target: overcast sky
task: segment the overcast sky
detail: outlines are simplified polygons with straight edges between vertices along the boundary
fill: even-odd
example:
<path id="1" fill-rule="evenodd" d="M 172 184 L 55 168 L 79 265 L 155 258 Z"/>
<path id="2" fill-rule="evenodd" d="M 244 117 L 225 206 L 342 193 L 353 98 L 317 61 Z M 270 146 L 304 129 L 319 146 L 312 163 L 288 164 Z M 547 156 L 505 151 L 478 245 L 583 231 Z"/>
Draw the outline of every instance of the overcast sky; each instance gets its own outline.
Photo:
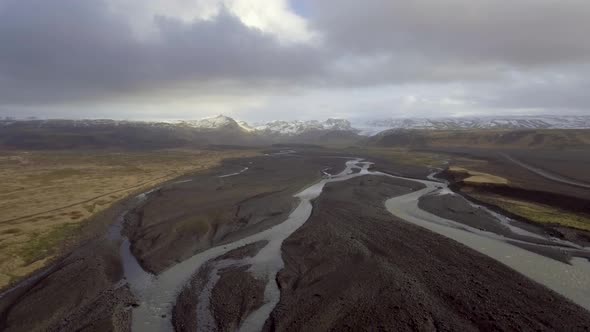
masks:
<path id="1" fill-rule="evenodd" d="M 0 115 L 81 118 L 147 119 L 151 120 L 192 119 L 223 113 L 243 120 L 258 121 L 275 119 L 423 117 L 501 115 L 570 114 L 590 115 L 590 0 L 420 0 L 406 1 L 382 0 L 0 0 Z"/>

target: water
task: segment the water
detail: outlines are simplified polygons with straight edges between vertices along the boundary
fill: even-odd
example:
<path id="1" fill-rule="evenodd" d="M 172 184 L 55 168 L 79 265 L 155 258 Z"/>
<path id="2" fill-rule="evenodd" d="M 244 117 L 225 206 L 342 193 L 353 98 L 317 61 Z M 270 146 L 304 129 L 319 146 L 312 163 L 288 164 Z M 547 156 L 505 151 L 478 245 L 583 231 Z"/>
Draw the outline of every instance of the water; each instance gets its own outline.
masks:
<path id="1" fill-rule="evenodd" d="M 299 204 L 284 222 L 264 231 L 231 243 L 211 248 L 192 257 L 172 267 L 153 278 L 137 278 L 129 279 L 132 288 L 140 300 L 140 306 L 134 309 L 133 313 L 132 330 L 137 331 L 172 331 L 173 327 L 170 321 L 171 311 L 178 294 L 194 273 L 205 263 L 230 251 L 255 242 L 266 241 L 266 245 L 254 256 L 232 264 L 245 264 L 250 265 L 249 271 L 256 278 L 266 282 L 263 306 L 249 315 L 241 326 L 240 331 L 259 331 L 280 299 L 280 292 L 276 283 L 276 275 L 284 266 L 281 253 L 282 242 L 306 222 L 310 216 L 312 211 L 311 201 L 319 196 L 327 183 L 346 180 L 367 174 L 371 163 L 356 159 L 346 162 L 346 167 L 342 172 L 327 179 L 322 180 L 295 195 L 300 200 Z M 203 330 L 211 331 L 210 325 L 203 328 Z M 354 173 L 355 168 L 360 172 Z"/>
<path id="2" fill-rule="evenodd" d="M 243 173 L 249 169 L 249 167 L 244 167 L 244 168 L 237 172 L 227 174 L 219 176 L 217 177 L 222 178 L 230 177 L 242 174 Z"/>
<path id="3" fill-rule="evenodd" d="M 173 327 L 170 320 L 172 309 L 180 291 L 198 269 L 208 262 L 232 250 L 264 240 L 266 244 L 255 256 L 237 260 L 224 260 L 214 263 L 203 292 L 198 295 L 196 315 L 201 323 L 199 329 L 205 331 L 216 330 L 210 311 L 210 295 L 219 277 L 218 272 L 222 267 L 250 265 L 248 270 L 254 277 L 265 282 L 264 304 L 248 316 L 240 327 L 240 331 L 259 331 L 281 298 L 275 276 L 284 266 L 281 254 L 282 242 L 306 222 L 312 213 L 312 201 L 320 195 L 327 183 L 347 180 L 358 176 L 371 175 L 385 176 L 424 183 L 427 188 L 387 200 L 385 204 L 387 209 L 397 217 L 452 239 L 499 261 L 528 277 L 567 297 L 585 308 L 590 309 L 590 265 L 586 259 L 573 258 L 570 265 L 536 254 L 512 245 L 502 236 L 470 227 L 429 213 L 420 209 L 418 203 L 420 197 L 431 194 L 451 194 L 445 183 L 399 177 L 379 172 L 368 171 L 371 163 L 355 159 L 346 162 L 346 167 L 341 173 L 325 178 L 295 195 L 301 201 L 284 222 L 264 231 L 231 243 L 214 247 L 193 256 L 156 276 L 143 271 L 129 250 L 129 242 L 124 237 L 121 247 L 121 255 L 125 269 L 125 276 L 131 288 L 140 301 L 140 306 L 133 310 L 132 330 L 137 331 L 172 331 Z M 539 236 L 510 225 L 514 233 Z M 509 224 L 509 220 L 498 214 L 493 214 L 504 224 Z M 580 250 L 577 246 L 566 241 L 561 241 L 570 248 Z M 237 172 L 226 176 L 241 174 Z M 144 194 L 139 200 L 146 199 Z"/>
<path id="4" fill-rule="evenodd" d="M 387 200 L 385 204 L 389 212 L 401 219 L 432 231 L 463 244 L 504 264 L 533 280 L 547 287 L 568 298 L 579 305 L 590 310 L 590 265 L 587 259 L 574 257 L 569 265 L 523 249 L 508 243 L 506 238 L 495 234 L 483 231 L 446 219 L 442 218 L 420 209 L 418 205 L 419 198 L 435 191 L 440 184 L 429 181 L 418 181 L 426 185 L 424 189 Z M 575 245 L 568 242 L 561 241 L 574 247 Z"/>

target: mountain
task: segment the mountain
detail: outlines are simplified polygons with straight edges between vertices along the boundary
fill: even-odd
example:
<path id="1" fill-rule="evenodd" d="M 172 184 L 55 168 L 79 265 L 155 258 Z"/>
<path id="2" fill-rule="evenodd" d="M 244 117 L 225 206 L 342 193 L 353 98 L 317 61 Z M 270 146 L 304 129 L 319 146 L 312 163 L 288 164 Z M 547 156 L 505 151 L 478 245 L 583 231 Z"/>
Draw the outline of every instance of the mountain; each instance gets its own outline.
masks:
<path id="1" fill-rule="evenodd" d="M 527 116 L 519 117 L 514 116 L 510 117 L 472 117 L 450 118 L 422 118 L 388 119 L 374 120 L 366 121 L 355 126 L 360 129 L 362 134 L 370 136 L 387 129 L 417 129 L 440 130 L 490 129 L 585 129 L 590 128 L 590 116 Z"/>
<path id="2" fill-rule="evenodd" d="M 244 121 L 237 121 L 230 117 L 222 115 L 196 120 L 184 120 L 173 122 L 176 125 L 191 128 L 202 131 L 208 131 L 231 130 L 255 135 L 261 138 L 268 137 L 278 139 L 303 138 L 308 135 L 316 136 L 319 134 L 323 134 L 331 132 L 348 132 L 355 133 L 358 131 L 352 127 L 349 121 L 342 119 L 329 119 L 325 121 L 312 120 L 308 121 L 273 121 L 251 125 Z"/>
<path id="3" fill-rule="evenodd" d="M 197 136 L 192 130 L 165 123 L 101 120 L 46 120 L 12 121 L 0 121 L 0 149 L 32 149 L 36 150 L 59 149 L 101 149 L 110 148 L 133 149 L 146 149 L 169 148 L 189 146 L 194 146 L 207 143 L 203 139 Z"/>
<path id="4" fill-rule="evenodd" d="M 253 128 L 259 132 L 269 134 L 293 136 L 301 135 L 315 131 L 347 131 L 356 132 L 357 130 L 353 128 L 351 124 L 348 120 L 340 119 L 329 119 L 325 121 L 312 120 L 308 121 L 273 121 L 257 125 Z"/>
<path id="5" fill-rule="evenodd" d="M 42 150 L 63 149 L 146 149 L 200 147 L 215 145 L 257 145 L 266 144 L 264 138 L 244 128 L 233 119 L 223 116 L 191 121 L 159 122 L 126 121 L 108 120 L 27 120 L 23 121 L 7 120 L 0 120 L 0 149 L 37 149 Z"/>
<path id="6" fill-rule="evenodd" d="M 355 143 L 360 138 L 347 120 L 331 119 L 324 121 L 275 121 L 253 127 L 243 121 L 239 122 L 230 117 L 221 115 L 198 120 L 185 120 L 165 122 L 120 121 L 107 119 L 99 120 L 62 120 L 58 119 L 42 120 L 16 120 L 10 119 L 0 120 L 0 149 L 93 149 L 116 148 L 139 149 L 192 147 L 215 145 L 266 145 L 274 143 L 304 143 L 347 144 Z"/>
<path id="7" fill-rule="evenodd" d="M 210 117 L 197 120 L 181 120 L 172 123 L 180 126 L 184 126 L 196 129 L 203 130 L 234 130 L 248 132 L 253 132 L 252 128 L 250 127 L 244 121 L 238 122 L 230 117 L 222 115 L 217 115 L 219 116 Z"/>
<path id="8" fill-rule="evenodd" d="M 351 123 L 347 120 L 341 119 L 329 119 L 325 121 L 312 120 L 308 121 L 273 121 L 261 124 L 257 124 L 253 127 L 256 134 L 275 143 L 295 143 L 318 144 L 341 145 L 350 145 L 358 142 L 362 137 L 358 135 L 358 130 L 352 127 Z"/>
<path id="9" fill-rule="evenodd" d="M 272 121 L 253 125 L 222 115 L 196 120 L 183 120 L 168 122 L 121 121 L 107 119 L 91 120 L 20 120 L 8 119 L 0 120 L 0 149 L 92 149 L 115 148 L 145 149 L 160 148 L 197 147 L 212 145 L 242 145 L 247 146 L 286 143 L 349 145 L 363 142 L 383 146 L 458 146 L 472 144 L 480 146 L 519 146 L 552 147 L 585 145 L 588 139 L 587 135 L 572 129 L 590 128 L 590 116 L 566 116 L 459 118 L 435 119 L 394 119 L 369 121 L 359 125 L 352 125 L 348 120 L 338 119 L 299 121 Z M 548 130 L 558 128 L 571 130 Z"/>

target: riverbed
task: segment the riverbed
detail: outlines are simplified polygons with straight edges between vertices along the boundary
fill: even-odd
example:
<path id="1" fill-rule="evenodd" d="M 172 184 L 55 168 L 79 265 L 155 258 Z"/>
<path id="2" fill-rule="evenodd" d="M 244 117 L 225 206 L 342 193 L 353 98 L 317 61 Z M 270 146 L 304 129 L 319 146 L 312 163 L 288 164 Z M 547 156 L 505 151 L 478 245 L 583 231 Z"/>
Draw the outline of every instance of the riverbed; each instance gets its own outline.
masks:
<path id="1" fill-rule="evenodd" d="M 454 195 L 444 183 L 399 177 L 380 172 L 369 171 L 371 163 L 357 159 L 346 161 L 346 168 L 338 174 L 330 175 L 295 195 L 301 201 L 284 222 L 254 235 L 223 245 L 211 248 L 177 264 L 156 276 L 143 272 L 130 253 L 128 240 L 124 239 L 121 248 L 121 253 L 125 267 L 125 274 L 131 288 L 140 301 L 138 307 L 133 310 L 133 331 L 172 331 L 171 312 L 178 294 L 182 288 L 203 264 L 235 249 L 254 243 L 263 241 L 267 244 L 253 257 L 249 257 L 239 260 L 223 261 L 211 275 L 214 280 L 218 269 L 230 266 L 249 266 L 248 270 L 256 279 L 263 280 L 266 284 L 264 292 L 264 304 L 248 316 L 241 325 L 240 330 L 247 331 L 258 331 L 262 329 L 269 316 L 279 301 L 281 295 L 276 282 L 277 273 L 285 266 L 281 254 L 281 246 L 285 240 L 308 220 L 312 212 L 312 201 L 320 196 L 326 184 L 333 182 L 339 182 L 366 175 L 385 176 L 402 180 L 419 182 L 425 187 L 407 194 L 388 199 L 385 204 L 389 212 L 405 221 L 422 227 L 456 241 L 490 257 L 512 268 L 520 273 L 566 297 L 585 308 L 590 310 L 590 265 L 587 260 L 580 258 L 572 258 L 569 264 L 557 261 L 515 246 L 501 235 L 483 231 L 446 219 L 438 217 L 419 208 L 418 203 L 420 198 L 427 195 Z M 201 325 L 201 330 L 211 330 L 212 324 Z M 227 174 L 229 176 L 245 176 L 240 172 Z M 212 280 L 210 287 L 214 287 L 216 281 Z M 523 235 L 525 230 L 515 229 Z M 201 295 L 201 301 L 207 302 Z"/>

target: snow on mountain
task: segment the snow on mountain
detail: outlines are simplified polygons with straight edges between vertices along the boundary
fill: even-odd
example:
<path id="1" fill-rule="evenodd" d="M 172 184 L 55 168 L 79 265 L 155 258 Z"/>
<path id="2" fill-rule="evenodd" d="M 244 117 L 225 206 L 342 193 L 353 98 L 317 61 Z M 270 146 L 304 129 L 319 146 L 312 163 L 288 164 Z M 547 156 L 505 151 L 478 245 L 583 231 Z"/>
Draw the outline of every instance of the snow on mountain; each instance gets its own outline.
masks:
<path id="1" fill-rule="evenodd" d="M 361 134 L 372 135 L 384 130 L 391 129 L 420 129 L 443 130 L 472 129 L 581 129 L 590 128 L 590 116 L 531 116 L 527 117 L 476 117 L 454 118 L 440 118 L 436 119 L 416 118 L 394 119 L 371 120 L 357 126 L 361 131 Z"/>
<path id="2" fill-rule="evenodd" d="M 178 126 L 192 128 L 205 131 L 213 131 L 222 130 L 226 132 L 239 132 L 262 136 L 296 136 L 306 134 L 314 135 L 322 131 L 333 132 L 346 132 L 368 136 L 390 129 L 420 129 L 443 130 L 482 129 L 581 129 L 590 128 L 590 116 L 533 116 L 441 118 L 427 118 L 379 119 L 362 122 L 358 121 L 353 124 L 346 119 L 328 119 L 324 121 L 313 120 L 303 121 L 298 120 L 292 121 L 279 120 L 251 125 L 243 121 L 237 121 L 230 117 L 222 115 L 196 120 L 159 121 L 154 122 L 100 119 L 67 120 L 63 119 L 30 119 L 18 120 L 10 118 L 6 119 L 0 119 L 0 127 L 13 125 L 23 122 L 29 122 L 39 127 L 50 126 L 66 126 L 83 127 L 106 126 L 158 127 L 173 129 Z"/>
<path id="3" fill-rule="evenodd" d="M 239 127 L 246 131 L 247 132 L 252 132 L 256 130 L 247 123 L 248 122 L 243 121 L 239 121 L 237 122 L 239 126 Z"/>
<path id="4" fill-rule="evenodd" d="M 356 131 L 351 125 L 348 120 L 340 119 L 329 119 L 325 121 L 312 120 L 306 121 L 294 120 L 296 121 L 284 121 L 278 120 L 256 125 L 255 127 L 256 131 L 268 134 L 274 134 L 289 135 L 291 136 L 303 134 L 307 132 L 320 130 L 343 131 Z"/>
<path id="5" fill-rule="evenodd" d="M 209 129 L 234 128 L 239 128 L 241 127 L 233 118 L 222 115 L 217 115 L 219 116 L 210 117 L 197 120 L 180 120 L 177 124 L 199 129 Z"/>
<path id="6" fill-rule="evenodd" d="M 185 120 L 177 122 L 178 124 L 200 129 L 217 129 L 229 127 L 232 128 L 239 128 L 247 132 L 265 134 L 297 135 L 316 130 L 331 130 L 336 131 L 341 130 L 350 131 L 354 130 L 349 121 L 341 119 L 329 119 L 325 121 L 309 120 L 311 121 L 272 121 L 264 123 L 260 123 L 253 126 L 244 121 L 237 121 L 229 117 L 222 115 L 196 120 Z"/>

